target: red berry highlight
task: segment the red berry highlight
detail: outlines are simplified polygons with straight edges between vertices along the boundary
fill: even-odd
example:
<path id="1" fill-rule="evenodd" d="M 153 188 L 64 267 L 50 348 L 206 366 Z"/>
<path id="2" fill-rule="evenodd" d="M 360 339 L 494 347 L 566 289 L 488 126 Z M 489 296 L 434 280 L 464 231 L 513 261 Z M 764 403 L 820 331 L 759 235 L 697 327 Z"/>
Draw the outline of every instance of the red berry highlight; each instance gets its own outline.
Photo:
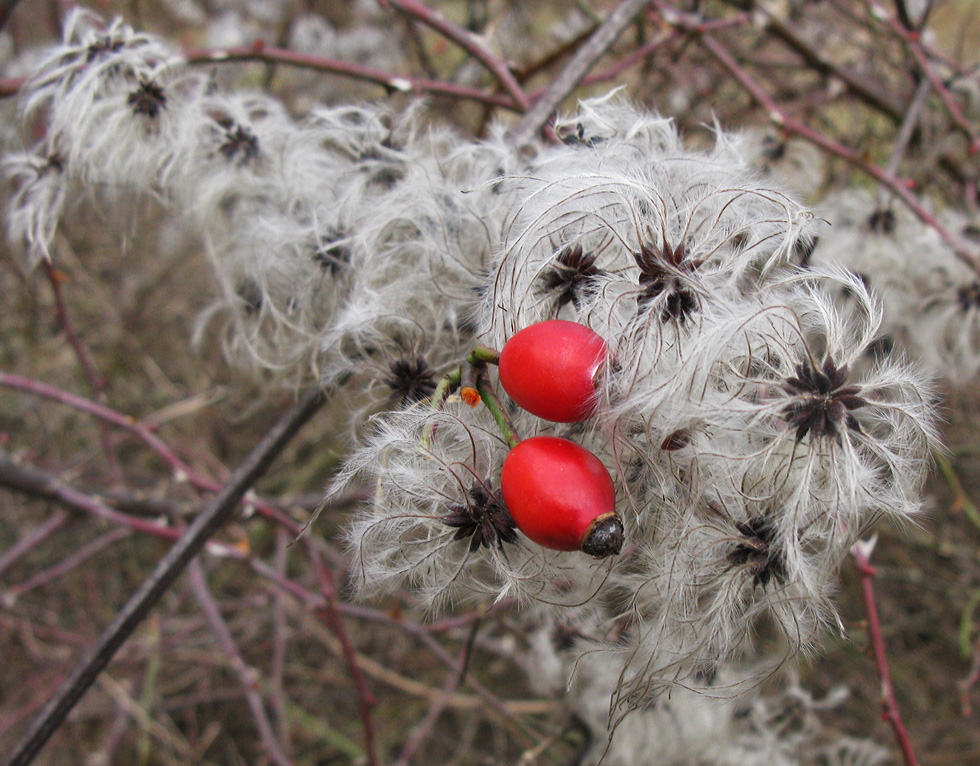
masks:
<path id="1" fill-rule="evenodd" d="M 561 551 L 581 550 L 599 559 L 621 551 L 623 540 L 623 523 L 615 509 L 615 488 L 611 477 L 600 459 L 583 447 L 566 439 L 548 436 L 536 436 L 520 442 L 508 454 L 502 467 L 501 487 L 506 505 L 519 530 L 533 541 L 544 547 Z"/>
<path id="2" fill-rule="evenodd" d="M 595 382 L 596 375 L 608 356 L 608 347 L 602 338 L 585 325 L 563 320 L 548 320 L 531 325 L 515 334 L 502 348 L 499 361 L 499 375 L 501 384 L 510 397 L 523 409 L 546 420 L 564 423 L 585 420 L 593 414 L 597 405 Z"/>

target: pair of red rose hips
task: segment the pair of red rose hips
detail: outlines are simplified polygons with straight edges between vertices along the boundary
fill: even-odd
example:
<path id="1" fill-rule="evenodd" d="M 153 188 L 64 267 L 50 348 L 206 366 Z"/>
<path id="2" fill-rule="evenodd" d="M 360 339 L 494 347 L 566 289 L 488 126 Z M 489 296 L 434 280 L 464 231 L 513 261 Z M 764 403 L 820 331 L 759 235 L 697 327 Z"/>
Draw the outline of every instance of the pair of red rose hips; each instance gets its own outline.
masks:
<path id="1" fill-rule="evenodd" d="M 605 466 L 592 452 L 569 440 L 550 436 L 536 436 L 519 442 L 508 454 L 502 468 L 501 484 L 504 500 L 518 528 L 533 541 L 547 548 L 563 551 L 579 550 L 599 558 L 619 553 L 625 529 L 615 507 L 615 486 Z M 501 385 L 519 406 L 538 417 L 556 422 L 578 422 L 592 416 L 597 404 L 596 377 L 609 355 L 604 340 L 586 326 L 562 320 L 549 320 L 532 325 L 516 333 L 502 348 L 498 364 Z"/>

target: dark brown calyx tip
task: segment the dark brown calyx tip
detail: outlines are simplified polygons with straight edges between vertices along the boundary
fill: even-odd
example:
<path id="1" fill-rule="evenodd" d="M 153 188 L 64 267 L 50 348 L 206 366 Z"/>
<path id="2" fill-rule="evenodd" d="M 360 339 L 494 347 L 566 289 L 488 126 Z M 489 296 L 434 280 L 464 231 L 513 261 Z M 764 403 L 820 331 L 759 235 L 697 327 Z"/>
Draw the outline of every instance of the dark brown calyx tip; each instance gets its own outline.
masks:
<path id="1" fill-rule="evenodd" d="M 587 529 L 580 548 L 581 551 L 597 558 L 603 558 L 620 553 L 624 539 L 624 528 L 621 518 L 614 512 L 600 516 L 593 520 Z"/>

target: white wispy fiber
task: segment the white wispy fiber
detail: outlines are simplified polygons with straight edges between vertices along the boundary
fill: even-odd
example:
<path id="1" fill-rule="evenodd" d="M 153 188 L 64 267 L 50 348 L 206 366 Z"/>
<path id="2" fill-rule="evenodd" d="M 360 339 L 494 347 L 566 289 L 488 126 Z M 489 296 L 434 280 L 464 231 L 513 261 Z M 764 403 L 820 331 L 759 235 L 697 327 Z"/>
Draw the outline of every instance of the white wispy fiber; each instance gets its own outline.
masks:
<path id="1" fill-rule="evenodd" d="M 572 608 L 589 602 L 609 572 L 607 566 L 584 555 L 570 556 L 542 549 L 517 533 L 499 493 L 499 469 L 509 448 L 485 410 L 475 411 L 460 402 L 450 402 L 439 412 L 424 405 L 379 416 L 368 425 L 372 433 L 365 446 L 353 453 L 334 482 L 330 494 L 348 492 L 352 487 L 363 486 L 371 493 L 348 528 L 347 538 L 351 554 L 351 575 L 359 595 L 366 597 L 410 587 L 422 607 L 433 612 L 463 601 L 512 598 L 520 602 Z"/>
<path id="2" fill-rule="evenodd" d="M 838 264 L 856 273 L 873 288 L 884 306 L 883 328 L 887 344 L 879 350 L 885 353 L 894 346 L 919 362 L 936 378 L 956 391 L 969 392 L 980 373 L 980 277 L 974 269 L 955 257 L 935 229 L 923 225 L 903 208 L 876 199 L 868 192 L 848 191 L 833 194 L 821 203 L 820 212 L 830 224 L 821 228 L 818 244 L 811 256 L 813 263 Z M 942 226 L 967 243 L 980 243 L 979 222 L 962 212 L 950 209 L 937 213 Z M 846 311 L 850 295 L 838 295 L 839 302 Z"/>
<path id="3" fill-rule="evenodd" d="M 480 326 L 482 337 L 497 347 L 521 327 L 556 316 L 588 324 L 609 344 L 611 360 L 599 380 L 599 409 L 590 423 L 567 431 L 525 418 L 518 423 L 524 435 L 545 429 L 579 439 L 615 469 L 630 545 L 614 566 L 603 597 L 635 626 L 621 650 L 626 666 L 614 704 L 632 710 L 717 663 L 740 655 L 761 625 L 776 626 L 787 657 L 813 649 L 826 627 L 838 625 L 832 601 L 835 572 L 860 533 L 881 514 L 900 521 L 915 516 L 931 450 L 937 446 L 934 395 L 927 378 L 900 357 L 873 360 L 882 332 L 882 310 L 861 279 L 838 266 L 798 265 L 812 246 L 815 226 L 811 212 L 749 170 L 738 143 L 720 136 L 712 153 L 685 150 L 669 121 L 636 110 L 613 96 L 584 104 L 582 112 L 557 126 L 565 145 L 541 149 L 523 176 L 510 180 L 517 188 L 491 275 Z M 846 311 L 829 295 L 848 295 Z"/>
<path id="4" fill-rule="evenodd" d="M 609 737 L 609 707 L 621 688 L 625 671 L 622 657 L 595 649 L 603 643 L 602 625 L 590 618 L 573 623 L 553 621 L 531 633 L 524 662 L 538 694 L 564 695 L 579 721 L 591 735 L 587 761 L 626 766 L 653 764 L 668 766 L 877 766 L 889 762 L 889 751 L 869 740 L 842 735 L 826 725 L 825 721 L 847 698 L 847 689 L 837 687 L 818 699 L 801 686 L 793 673 L 783 671 L 763 687 L 754 681 L 761 672 L 756 668 L 727 665 L 704 668 L 684 685 L 675 687 L 670 695 L 650 700 L 616 722 Z M 746 689 L 734 698 L 731 689 Z"/>

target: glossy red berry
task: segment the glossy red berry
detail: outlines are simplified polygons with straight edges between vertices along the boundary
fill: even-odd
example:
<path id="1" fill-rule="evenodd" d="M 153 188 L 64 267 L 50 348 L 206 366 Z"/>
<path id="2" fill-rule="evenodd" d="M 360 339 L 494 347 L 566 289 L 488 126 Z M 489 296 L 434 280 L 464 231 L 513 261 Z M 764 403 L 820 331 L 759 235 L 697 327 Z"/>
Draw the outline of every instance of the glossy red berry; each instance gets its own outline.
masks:
<path id="1" fill-rule="evenodd" d="M 576 422 L 587 419 L 594 413 L 597 401 L 594 379 L 609 353 L 605 340 L 585 325 L 563 320 L 547 320 L 529 326 L 518 332 L 504 345 L 499 358 L 499 374 L 501 384 L 510 397 L 526 411 L 552 422 Z"/>
<path id="2" fill-rule="evenodd" d="M 600 558 L 618 553 L 622 547 L 624 531 L 622 521 L 615 509 L 615 486 L 605 466 L 592 452 L 569 440 L 548 436 L 536 436 L 520 442 L 506 456 L 502 470 L 501 487 L 506 505 L 519 530 L 533 541 L 547 548 L 563 551 L 581 550 L 593 556 Z"/>

